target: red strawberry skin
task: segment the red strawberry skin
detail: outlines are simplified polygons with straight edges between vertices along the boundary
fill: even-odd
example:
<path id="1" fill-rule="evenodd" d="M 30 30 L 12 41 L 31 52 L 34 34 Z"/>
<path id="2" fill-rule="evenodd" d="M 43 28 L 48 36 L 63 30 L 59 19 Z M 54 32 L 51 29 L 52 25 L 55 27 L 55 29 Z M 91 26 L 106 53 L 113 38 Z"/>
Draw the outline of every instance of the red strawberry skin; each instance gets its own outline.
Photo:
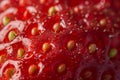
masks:
<path id="1" fill-rule="evenodd" d="M 120 0 L 62 0 L 0 0 L 0 80 L 120 80 L 120 23 Z"/>

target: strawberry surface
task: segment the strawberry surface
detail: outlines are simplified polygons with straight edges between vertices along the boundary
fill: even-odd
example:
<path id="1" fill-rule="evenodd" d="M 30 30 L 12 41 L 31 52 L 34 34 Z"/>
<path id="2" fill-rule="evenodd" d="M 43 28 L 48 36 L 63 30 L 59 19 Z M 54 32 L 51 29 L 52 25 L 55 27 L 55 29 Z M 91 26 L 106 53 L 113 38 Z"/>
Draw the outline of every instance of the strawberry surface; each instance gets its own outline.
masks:
<path id="1" fill-rule="evenodd" d="M 0 80 L 120 80 L 120 22 L 120 0 L 0 0 Z"/>

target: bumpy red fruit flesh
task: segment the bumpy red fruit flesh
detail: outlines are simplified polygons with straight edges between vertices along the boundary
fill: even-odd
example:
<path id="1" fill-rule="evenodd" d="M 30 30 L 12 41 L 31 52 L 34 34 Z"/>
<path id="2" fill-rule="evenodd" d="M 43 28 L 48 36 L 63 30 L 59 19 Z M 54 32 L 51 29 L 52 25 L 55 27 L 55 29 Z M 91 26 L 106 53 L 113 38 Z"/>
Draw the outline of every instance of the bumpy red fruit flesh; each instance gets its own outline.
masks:
<path id="1" fill-rule="evenodd" d="M 120 5 L 120 1 L 118 0 L 73 0 L 16 0 L 0 0 L 0 80 L 10 80 L 8 79 L 15 80 L 120 80 L 120 49 L 120 9 L 119 11 Z"/>

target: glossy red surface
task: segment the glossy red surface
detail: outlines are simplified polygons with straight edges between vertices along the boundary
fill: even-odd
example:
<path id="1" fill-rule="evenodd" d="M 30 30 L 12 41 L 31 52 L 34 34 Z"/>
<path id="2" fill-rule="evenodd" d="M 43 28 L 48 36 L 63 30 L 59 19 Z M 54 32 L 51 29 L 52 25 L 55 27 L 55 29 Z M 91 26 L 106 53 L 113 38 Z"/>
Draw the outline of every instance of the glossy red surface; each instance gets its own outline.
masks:
<path id="1" fill-rule="evenodd" d="M 120 40 L 120 0 L 0 0 L 0 80 L 120 80 Z M 23 51 L 19 51 L 22 47 Z M 10 19 L 10 20 L 4 18 L 6 17 Z M 9 33 L 13 31 L 16 33 Z M 58 25 L 54 24 L 58 23 Z"/>

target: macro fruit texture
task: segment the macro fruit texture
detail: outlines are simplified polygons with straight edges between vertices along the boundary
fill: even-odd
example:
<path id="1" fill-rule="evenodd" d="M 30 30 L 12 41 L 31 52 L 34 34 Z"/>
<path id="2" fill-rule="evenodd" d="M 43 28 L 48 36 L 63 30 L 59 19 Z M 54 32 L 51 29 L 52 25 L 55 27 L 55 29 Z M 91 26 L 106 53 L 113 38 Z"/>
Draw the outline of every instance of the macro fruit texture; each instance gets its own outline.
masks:
<path id="1" fill-rule="evenodd" d="M 0 0 L 0 80 L 120 80 L 120 0 Z"/>

